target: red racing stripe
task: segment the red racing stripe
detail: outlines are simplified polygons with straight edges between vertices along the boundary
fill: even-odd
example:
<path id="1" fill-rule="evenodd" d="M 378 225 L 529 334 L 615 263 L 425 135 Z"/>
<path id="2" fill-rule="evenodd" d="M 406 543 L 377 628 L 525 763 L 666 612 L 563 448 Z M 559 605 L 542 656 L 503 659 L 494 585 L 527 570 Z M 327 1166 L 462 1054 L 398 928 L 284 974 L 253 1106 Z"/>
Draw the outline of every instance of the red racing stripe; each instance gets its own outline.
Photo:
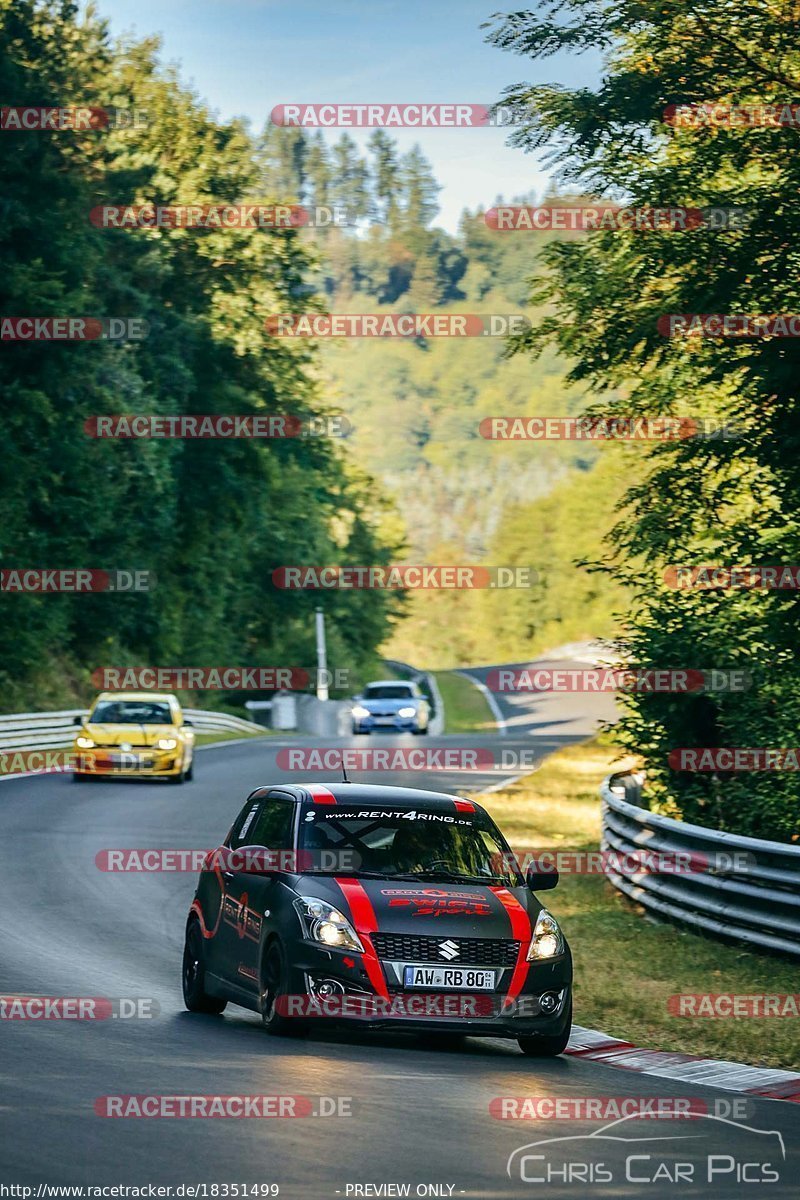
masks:
<path id="1" fill-rule="evenodd" d="M 513 972 L 508 991 L 503 1004 L 503 1009 L 519 995 L 528 975 L 529 964 L 526 957 L 532 934 L 531 923 L 527 912 L 521 903 L 508 889 L 500 887 L 490 887 L 491 891 L 501 902 L 509 915 L 511 925 L 512 939 L 521 942 L 516 965 Z"/>
<path id="2" fill-rule="evenodd" d="M 377 930 L 377 920 L 371 903 L 361 883 L 357 880 L 350 878 L 336 878 L 336 882 L 340 888 L 348 904 L 354 927 L 364 946 L 363 962 L 373 988 L 383 999 L 389 1000 L 389 994 L 380 962 L 369 935 Z"/>
<path id="3" fill-rule="evenodd" d="M 322 785 L 311 784 L 305 785 L 305 788 L 317 804 L 328 804 L 326 805 L 336 804 L 336 798 L 330 790 Z"/>

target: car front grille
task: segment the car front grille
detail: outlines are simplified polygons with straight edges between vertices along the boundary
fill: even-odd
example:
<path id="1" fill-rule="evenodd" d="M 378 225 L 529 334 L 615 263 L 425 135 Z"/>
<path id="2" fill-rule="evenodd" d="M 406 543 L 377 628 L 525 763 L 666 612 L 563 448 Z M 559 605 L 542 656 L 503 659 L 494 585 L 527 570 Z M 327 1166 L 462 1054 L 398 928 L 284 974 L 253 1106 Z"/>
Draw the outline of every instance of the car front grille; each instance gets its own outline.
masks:
<path id="1" fill-rule="evenodd" d="M 103 743 L 97 742 L 96 748 L 123 752 L 119 743 Z M 128 743 L 131 747 L 131 752 L 135 751 L 138 752 L 152 750 L 156 747 L 146 744 Z"/>
<path id="2" fill-rule="evenodd" d="M 434 962 L 439 964 L 456 966 L 463 965 L 510 967 L 515 965 L 520 947 L 520 942 L 496 939 L 431 937 L 415 935 L 402 935 L 376 932 L 371 936 L 378 958 L 395 961 L 418 962 Z M 439 952 L 443 941 L 455 943 L 459 951 L 458 956 L 451 959 Z"/>

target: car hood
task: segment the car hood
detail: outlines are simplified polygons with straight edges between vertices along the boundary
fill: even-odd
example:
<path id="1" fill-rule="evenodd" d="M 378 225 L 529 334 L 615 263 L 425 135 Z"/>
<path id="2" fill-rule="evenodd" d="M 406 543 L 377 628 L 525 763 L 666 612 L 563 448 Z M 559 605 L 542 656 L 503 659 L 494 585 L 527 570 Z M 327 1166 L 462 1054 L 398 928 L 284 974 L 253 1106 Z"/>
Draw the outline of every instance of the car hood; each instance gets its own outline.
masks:
<path id="1" fill-rule="evenodd" d="M 116 724 L 99 724 L 89 723 L 84 727 L 86 735 L 102 746 L 119 746 L 123 744 L 153 746 L 162 738 L 179 738 L 180 732 L 175 726 L 166 724 L 158 725 Z"/>
<path id="2" fill-rule="evenodd" d="M 484 938 L 522 940 L 530 935 L 530 930 L 542 906 L 527 888 L 505 888 L 466 883 L 413 882 L 402 880 L 342 877 L 329 879 L 318 876 L 301 883 L 299 891 L 319 896 L 348 914 L 356 929 L 363 931 L 376 929 L 382 932 L 433 937 Z"/>

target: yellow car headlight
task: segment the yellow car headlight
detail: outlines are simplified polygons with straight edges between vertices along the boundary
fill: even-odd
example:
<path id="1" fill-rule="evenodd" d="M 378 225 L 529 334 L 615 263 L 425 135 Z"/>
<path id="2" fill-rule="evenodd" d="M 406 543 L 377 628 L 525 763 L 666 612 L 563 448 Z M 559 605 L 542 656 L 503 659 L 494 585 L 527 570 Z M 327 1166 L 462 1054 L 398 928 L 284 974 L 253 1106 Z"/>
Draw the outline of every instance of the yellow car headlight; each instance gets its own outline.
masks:
<path id="1" fill-rule="evenodd" d="M 80 749 L 84 750 L 94 748 L 96 744 L 93 739 L 82 735 L 76 738 L 76 746 Z"/>
<path id="2" fill-rule="evenodd" d="M 178 744 L 176 739 L 172 738 L 161 738 L 157 744 L 157 748 L 163 750 L 172 750 L 176 748 Z"/>
<path id="3" fill-rule="evenodd" d="M 527 954 L 527 960 L 531 961 L 552 958 L 564 952 L 564 941 L 562 933 L 556 920 L 548 910 L 542 909 L 538 915 Z"/>

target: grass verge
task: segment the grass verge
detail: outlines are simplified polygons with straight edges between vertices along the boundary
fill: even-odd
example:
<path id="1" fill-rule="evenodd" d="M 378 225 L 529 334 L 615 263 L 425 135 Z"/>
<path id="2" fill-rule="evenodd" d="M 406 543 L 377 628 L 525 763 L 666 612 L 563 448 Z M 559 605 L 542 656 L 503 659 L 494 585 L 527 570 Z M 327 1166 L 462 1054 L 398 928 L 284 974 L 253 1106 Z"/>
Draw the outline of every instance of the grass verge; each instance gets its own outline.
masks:
<path id="1" fill-rule="evenodd" d="M 666 1009 L 669 996 L 679 993 L 791 994 L 797 992 L 797 965 L 790 961 L 715 941 L 672 925 L 659 923 L 616 890 L 602 875 L 563 875 L 557 889 L 543 898 L 565 928 L 575 958 L 575 1021 L 642 1046 L 787 1069 L 800 1068 L 800 1042 L 796 1018 L 691 1018 L 671 1016 Z M 515 848 L 597 850 L 600 834 L 599 784 L 612 765 L 620 769 L 614 746 L 609 740 L 598 739 L 565 749 L 548 758 L 540 770 L 504 790 L 481 798 Z"/>
<path id="2" fill-rule="evenodd" d="M 449 671 L 434 672 L 442 696 L 445 718 L 445 734 L 464 733 L 496 730 L 496 724 L 484 694 L 465 676 Z"/>

